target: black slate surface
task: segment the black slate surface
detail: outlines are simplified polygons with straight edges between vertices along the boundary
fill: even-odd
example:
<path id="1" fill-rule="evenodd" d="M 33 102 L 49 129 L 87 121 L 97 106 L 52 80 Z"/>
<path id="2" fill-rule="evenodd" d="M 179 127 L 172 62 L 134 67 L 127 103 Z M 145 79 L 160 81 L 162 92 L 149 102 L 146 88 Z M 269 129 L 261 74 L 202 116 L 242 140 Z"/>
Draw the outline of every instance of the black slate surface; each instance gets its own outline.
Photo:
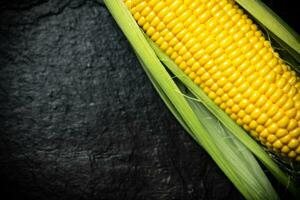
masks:
<path id="1" fill-rule="evenodd" d="M 239 193 L 204 151 L 183 130 L 164 105 L 145 75 L 129 45 L 110 15 L 101 0 L 26 0 L 22 1 L 0 1 L 0 171 L 1 195 L 9 195 L 4 199 L 28 199 L 32 200 L 61 199 L 83 200 L 90 199 L 242 199 Z"/>

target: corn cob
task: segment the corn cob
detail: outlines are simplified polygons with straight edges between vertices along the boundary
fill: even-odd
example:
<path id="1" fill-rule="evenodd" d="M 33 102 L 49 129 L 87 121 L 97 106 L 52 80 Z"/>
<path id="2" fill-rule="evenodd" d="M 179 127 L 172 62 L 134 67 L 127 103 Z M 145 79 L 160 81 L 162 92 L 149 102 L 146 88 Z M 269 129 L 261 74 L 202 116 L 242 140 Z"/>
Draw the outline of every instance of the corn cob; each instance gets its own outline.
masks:
<path id="1" fill-rule="evenodd" d="M 200 86 L 209 97 L 233 119 L 255 138 L 272 151 L 300 162 L 300 81 L 296 74 L 279 56 L 271 46 L 270 41 L 266 40 L 262 32 L 233 0 L 123 0 L 140 26 L 145 32 L 195 83 Z"/>

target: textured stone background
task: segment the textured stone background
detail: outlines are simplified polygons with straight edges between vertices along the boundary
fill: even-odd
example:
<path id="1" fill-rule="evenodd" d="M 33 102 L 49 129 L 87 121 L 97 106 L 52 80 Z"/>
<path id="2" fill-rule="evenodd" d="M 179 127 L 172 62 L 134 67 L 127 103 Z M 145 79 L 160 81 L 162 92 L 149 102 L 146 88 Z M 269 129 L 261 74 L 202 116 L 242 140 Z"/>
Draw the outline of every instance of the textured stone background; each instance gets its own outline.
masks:
<path id="1" fill-rule="evenodd" d="M 240 195 L 205 152 L 186 134 L 166 108 L 147 79 L 129 45 L 104 6 L 101 0 L 48 0 L 15 1 L 1 0 L 0 5 L 0 171 L 1 195 L 8 195 L 7 199 L 28 199 L 32 200 L 61 199 L 84 200 L 91 199 L 241 199 Z M 297 13 L 293 19 L 287 3 L 270 2 L 298 30 Z"/>

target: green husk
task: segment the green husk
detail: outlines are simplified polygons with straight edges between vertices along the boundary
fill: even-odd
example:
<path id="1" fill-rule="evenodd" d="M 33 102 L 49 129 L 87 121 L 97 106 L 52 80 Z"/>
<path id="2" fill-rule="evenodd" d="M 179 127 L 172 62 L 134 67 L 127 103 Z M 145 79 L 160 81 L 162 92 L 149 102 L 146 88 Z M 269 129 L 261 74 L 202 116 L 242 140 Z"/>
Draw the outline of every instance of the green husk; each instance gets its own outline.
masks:
<path id="1" fill-rule="evenodd" d="M 253 155 L 253 154 L 273 173 L 275 177 L 291 191 L 295 196 L 299 195 L 296 187 L 290 179 L 277 165 L 259 145 L 205 95 L 205 93 L 190 80 L 155 44 L 145 36 L 138 26 L 125 5 L 121 0 L 103 0 L 134 49 L 146 73 L 156 89 L 172 113 L 185 129 L 211 156 L 218 165 L 246 199 L 278 199 L 278 196 Z M 162 62 L 168 67 L 177 78 L 175 81 L 166 69 Z"/>
<path id="2" fill-rule="evenodd" d="M 224 172 L 237 187 L 246 199 L 278 199 L 278 196 L 259 165 L 255 158 L 246 147 L 235 138 L 206 108 L 205 106 L 194 99 L 195 98 L 181 82 L 174 81 L 189 104 L 199 121 L 203 125 L 204 129 L 200 134 L 206 134 L 207 137 L 214 142 L 218 149 L 219 159 L 223 159 L 226 164 L 222 168 Z M 146 72 L 156 89 L 172 113 L 191 136 L 201 145 L 202 135 L 201 137 L 191 131 L 186 123 L 181 117 L 180 113 L 176 112 L 176 108 L 151 75 L 148 71 L 146 66 L 143 65 Z M 218 165 L 221 161 L 219 160 L 215 160 Z M 211 149 L 205 149 L 210 153 Z"/>

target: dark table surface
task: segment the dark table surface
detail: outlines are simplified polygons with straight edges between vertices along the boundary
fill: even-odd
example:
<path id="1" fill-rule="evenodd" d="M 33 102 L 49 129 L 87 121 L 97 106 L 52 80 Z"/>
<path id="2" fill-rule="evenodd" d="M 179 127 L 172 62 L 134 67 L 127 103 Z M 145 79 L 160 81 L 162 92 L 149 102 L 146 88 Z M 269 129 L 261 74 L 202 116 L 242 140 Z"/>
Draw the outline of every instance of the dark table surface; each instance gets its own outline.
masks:
<path id="1" fill-rule="evenodd" d="M 164 105 L 145 75 L 128 43 L 108 12 L 101 0 L 55 0 L 7 1 L 0 1 L 0 169 L 1 195 L 8 195 L 6 199 L 28 199 L 32 200 L 61 199 L 83 200 L 88 199 L 242 199 L 239 193 L 213 162 L 207 153 L 192 140 L 183 130 Z M 297 14 L 288 3 L 268 1 L 270 5 L 279 10 L 281 15 L 292 24 L 295 29 L 299 30 Z"/>

